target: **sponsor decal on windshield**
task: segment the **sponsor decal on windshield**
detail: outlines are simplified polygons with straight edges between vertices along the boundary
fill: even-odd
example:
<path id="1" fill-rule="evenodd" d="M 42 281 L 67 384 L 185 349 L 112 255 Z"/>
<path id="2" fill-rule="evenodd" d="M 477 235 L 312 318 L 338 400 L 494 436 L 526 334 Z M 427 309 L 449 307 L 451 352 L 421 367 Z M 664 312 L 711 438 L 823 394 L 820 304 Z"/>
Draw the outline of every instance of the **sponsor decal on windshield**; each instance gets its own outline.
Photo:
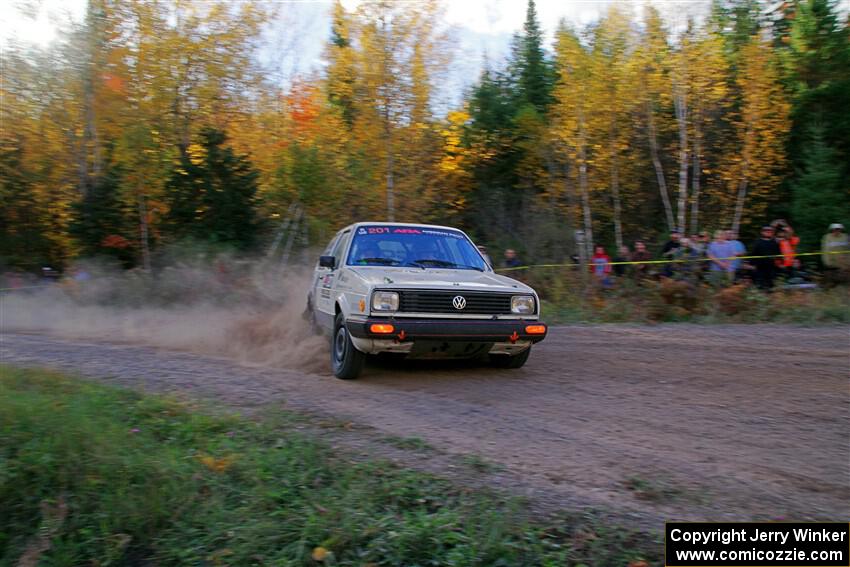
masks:
<path id="1" fill-rule="evenodd" d="M 368 226 L 357 229 L 357 235 L 390 234 L 401 234 L 424 235 L 447 237 L 451 237 L 457 239 L 463 239 L 463 235 L 457 232 L 425 228 L 408 227 L 398 226 Z"/>

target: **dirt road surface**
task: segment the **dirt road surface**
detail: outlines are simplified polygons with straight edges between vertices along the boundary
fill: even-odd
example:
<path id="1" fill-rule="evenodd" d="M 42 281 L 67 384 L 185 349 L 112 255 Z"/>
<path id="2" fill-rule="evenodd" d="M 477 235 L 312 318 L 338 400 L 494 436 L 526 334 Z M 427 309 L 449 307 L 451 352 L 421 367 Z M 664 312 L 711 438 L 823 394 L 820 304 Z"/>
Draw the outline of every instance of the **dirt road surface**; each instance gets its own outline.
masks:
<path id="1" fill-rule="evenodd" d="M 4 363 L 56 367 L 110 382 L 161 392 L 176 391 L 242 411 L 282 407 L 352 422 L 356 427 L 338 428 L 330 442 L 345 448 L 363 448 L 370 438 L 417 438 L 420 451 L 399 451 L 384 443 L 384 454 L 404 465 L 431 470 L 527 496 L 540 509 L 594 509 L 652 526 L 663 520 L 850 519 L 850 329 L 845 327 L 713 326 L 667 326 L 580 326 L 553 328 L 548 339 L 537 347 L 523 370 L 496 370 L 473 364 L 382 363 L 369 367 L 360 381 L 342 382 L 325 371 L 247 365 L 226 359 L 139 345 L 62 339 L 48 335 L 1 333 L 0 358 Z"/>

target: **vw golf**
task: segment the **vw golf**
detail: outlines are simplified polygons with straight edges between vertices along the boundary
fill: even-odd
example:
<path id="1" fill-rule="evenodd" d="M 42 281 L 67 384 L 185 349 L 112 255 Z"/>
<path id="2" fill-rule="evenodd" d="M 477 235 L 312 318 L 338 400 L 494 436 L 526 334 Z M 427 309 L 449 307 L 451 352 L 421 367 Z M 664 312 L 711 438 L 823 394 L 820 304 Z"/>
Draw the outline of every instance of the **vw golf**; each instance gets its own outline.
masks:
<path id="1" fill-rule="evenodd" d="M 532 345 L 546 338 L 547 326 L 540 321 L 540 303 L 536 292 L 524 283 L 495 273 L 466 234 L 459 230 L 443 226 L 380 222 L 365 222 L 351 225 L 338 232 L 319 259 L 308 295 L 306 316 L 330 336 L 331 361 L 335 377 L 354 380 L 360 374 L 367 355 L 390 353 L 413 358 L 487 358 L 495 367 L 519 369 L 528 359 Z"/>

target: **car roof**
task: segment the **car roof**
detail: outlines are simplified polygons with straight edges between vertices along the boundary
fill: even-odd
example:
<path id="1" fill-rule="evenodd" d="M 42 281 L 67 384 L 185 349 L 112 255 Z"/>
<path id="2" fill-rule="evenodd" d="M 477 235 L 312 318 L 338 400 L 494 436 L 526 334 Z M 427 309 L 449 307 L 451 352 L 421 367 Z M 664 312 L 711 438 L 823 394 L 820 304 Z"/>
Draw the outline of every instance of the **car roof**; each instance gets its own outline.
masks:
<path id="1" fill-rule="evenodd" d="M 361 226 L 376 225 L 390 225 L 397 226 L 420 227 L 424 227 L 440 229 L 452 230 L 464 233 L 464 231 L 456 227 L 441 225 L 437 225 L 425 223 L 408 223 L 389 221 L 361 221 L 347 226 L 340 230 L 354 229 Z"/>

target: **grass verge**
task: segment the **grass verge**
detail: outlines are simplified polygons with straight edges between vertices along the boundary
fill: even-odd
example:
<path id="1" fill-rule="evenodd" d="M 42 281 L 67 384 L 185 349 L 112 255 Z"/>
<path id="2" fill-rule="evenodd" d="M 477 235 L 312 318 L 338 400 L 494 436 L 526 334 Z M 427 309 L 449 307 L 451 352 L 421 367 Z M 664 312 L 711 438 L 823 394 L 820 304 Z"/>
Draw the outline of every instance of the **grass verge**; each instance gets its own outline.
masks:
<path id="1" fill-rule="evenodd" d="M 196 564 L 231 565 L 623 565 L 659 560 L 660 543 L 636 533 L 610 528 L 585 516 L 535 522 L 519 503 L 493 495 L 460 489 L 434 476 L 396 468 L 385 462 L 353 463 L 324 445 L 295 432 L 284 418 L 278 423 L 217 415 L 168 399 L 92 383 L 51 372 L 0 366 L 0 535 L 0 564 L 36 565 L 149 565 Z"/>
<path id="2" fill-rule="evenodd" d="M 630 282 L 608 289 L 589 287 L 583 292 L 580 282 L 561 282 L 549 289 L 543 300 L 543 317 L 550 324 L 587 323 L 639 323 L 686 322 L 702 324 L 767 323 L 813 325 L 850 323 L 850 297 L 845 286 L 828 289 L 803 290 L 778 288 L 770 294 L 742 284 L 725 287 L 718 287 L 681 280 L 664 279 L 660 281 L 647 281 L 639 286 Z"/>

